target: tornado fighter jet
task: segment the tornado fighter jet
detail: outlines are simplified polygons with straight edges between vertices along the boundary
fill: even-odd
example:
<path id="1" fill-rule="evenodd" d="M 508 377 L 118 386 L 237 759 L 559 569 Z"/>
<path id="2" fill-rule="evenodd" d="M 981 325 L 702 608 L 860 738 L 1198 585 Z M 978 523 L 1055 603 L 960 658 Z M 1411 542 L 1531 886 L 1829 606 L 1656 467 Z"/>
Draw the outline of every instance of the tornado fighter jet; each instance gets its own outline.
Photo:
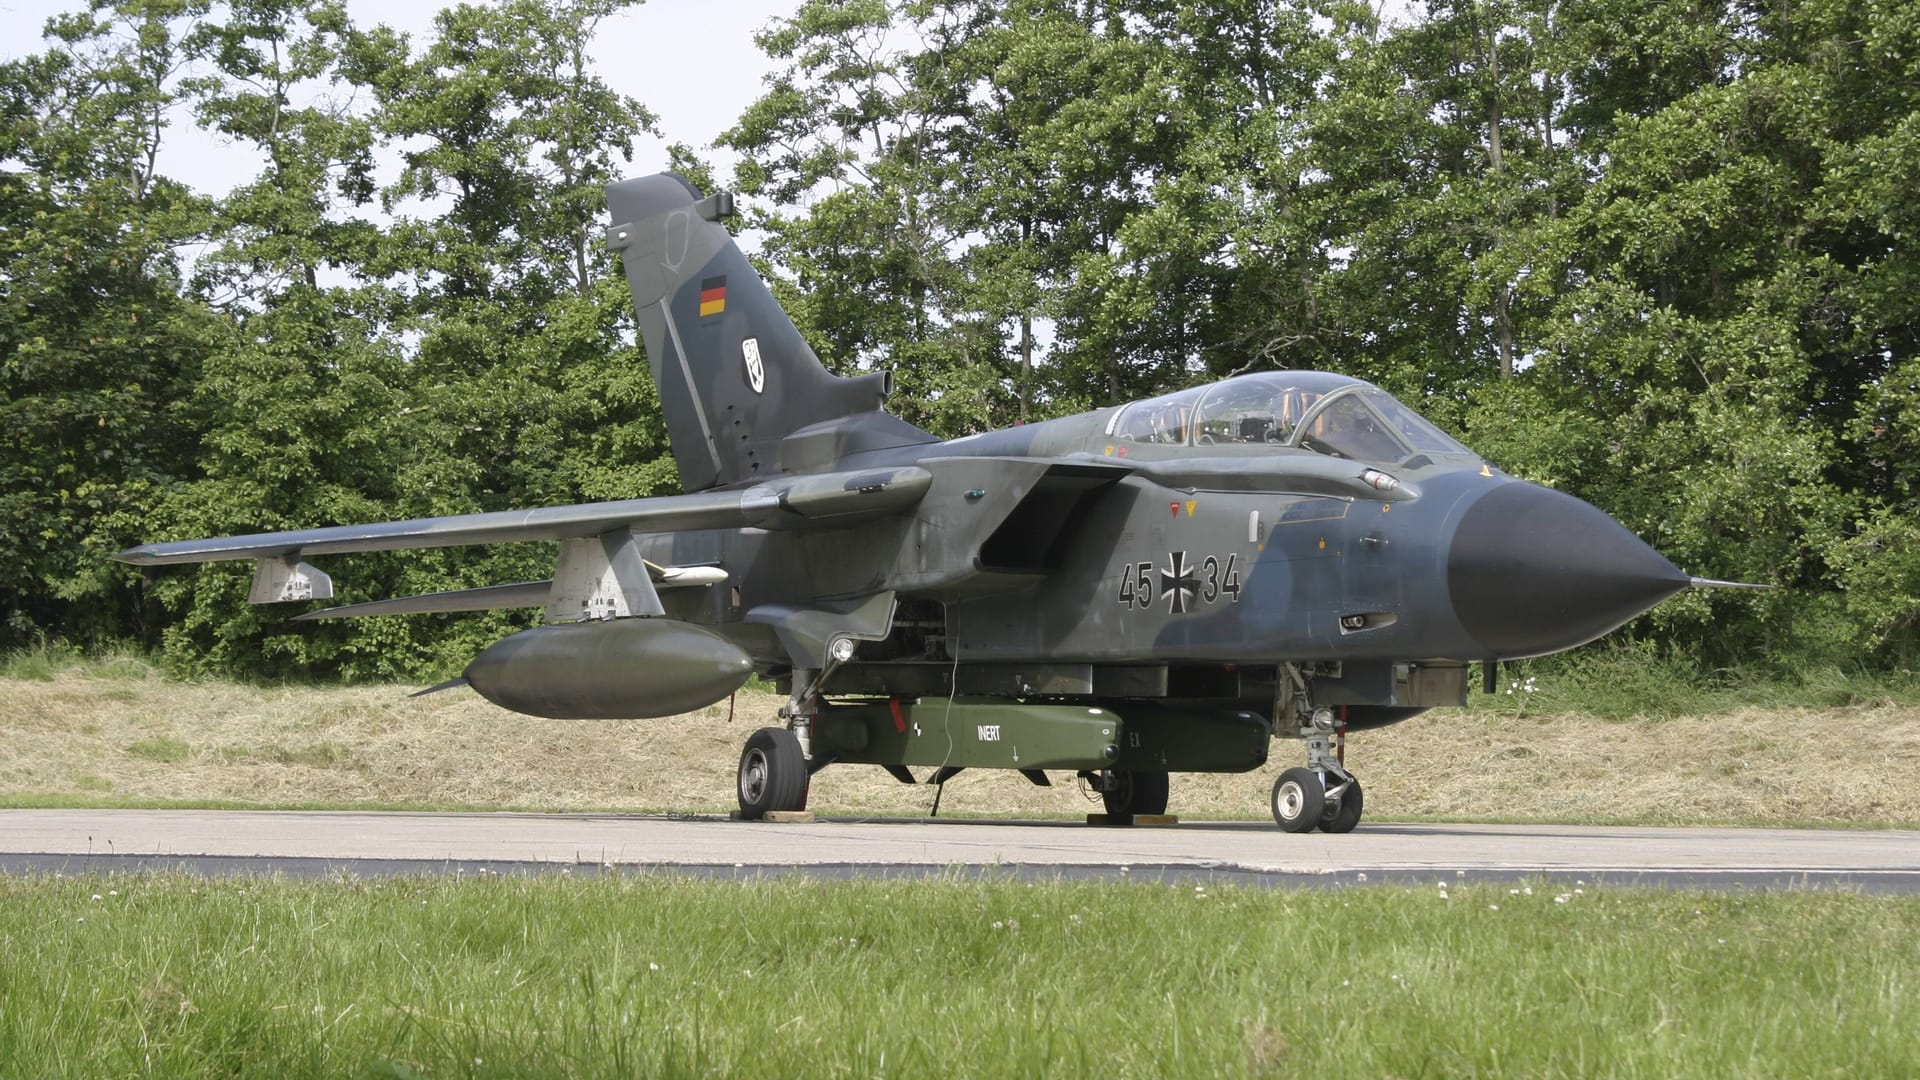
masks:
<path id="1" fill-rule="evenodd" d="M 308 561 L 348 552 L 529 541 L 557 544 L 553 578 L 311 610 L 300 619 L 510 608 L 544 608 L 544 622 L 481 651 L 459 681 L 503 708 L 540 717 L 646 719 L 724 701 L 757 672 L 787 695 L 780 720 L 747 738 L 736 774 L 741 817 L 805 808 L 811 774 L 829 766 L 876 765 L 905 783 L 945 781 L 963 769 L 1016 769 L 1038 785 L 1070 772 L 1098 791 L 1113 820 L 1166 813 L 1170 772 L 1246 772 L 1266 764 L 1275 737 L 1299 747 L 1271 790 L 1271 813 L 1283 830 L 1346 833 L 1362 819 L 1363 786 L 1345 763 L 1345 736 L 1466 701 L 1469 664 L 1541 656 L 1588 643 L 1684 589 L 1719 584 L 1689 577 L 1595 506 L 1506 475 L 1377 386 L 1333 372 L 1267 371 L 1065 418 L 943 441 L 887 413 L 889 375 L 828 373 L 722 226 L 734 202 L 666 173 L 610 185 L 608 243 L 621 256 L 685 493 L 672 496 L 141 545 L 116 557 L 139 566 L 253 560 L 252 603 L 327 601 L 333 582 Z"/>

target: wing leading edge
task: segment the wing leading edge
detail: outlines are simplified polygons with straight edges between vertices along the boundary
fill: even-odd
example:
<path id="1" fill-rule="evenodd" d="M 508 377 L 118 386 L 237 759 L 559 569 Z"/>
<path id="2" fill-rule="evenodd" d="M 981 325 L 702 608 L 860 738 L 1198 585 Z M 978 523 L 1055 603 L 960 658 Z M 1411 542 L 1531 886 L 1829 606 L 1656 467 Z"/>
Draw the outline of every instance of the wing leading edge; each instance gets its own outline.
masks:
<path id="1" fill-rule="evenodd" d="M 251 559 L 291 562 L 315 555 L 595 537 L 617 529 L 646 532 L 756 527 L 776 529 L 832 526 L 866 517 L 896 513 L 920 502 L 932 480 L 927 470 L 909 467 L 797 476 L 742 489 L 607 502 L 148 544 L 129 548 L 113 558 L 138 567 Z"/>

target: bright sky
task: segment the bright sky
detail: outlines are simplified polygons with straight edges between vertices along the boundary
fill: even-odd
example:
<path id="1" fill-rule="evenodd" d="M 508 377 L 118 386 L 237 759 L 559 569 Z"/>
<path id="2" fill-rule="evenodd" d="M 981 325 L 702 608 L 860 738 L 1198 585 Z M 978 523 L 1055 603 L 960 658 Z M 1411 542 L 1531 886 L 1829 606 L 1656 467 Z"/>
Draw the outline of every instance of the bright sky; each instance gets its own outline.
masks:
<path id="1" fill-rule="evenodd" d="M 753 44 L 751 35 L 775 17 L 785 17 L 800 0 L 648 0 L 601 24 L 594 49 L 600 73 L 614 89 L 636 97 L 658 116 L 663 138 L 636 135 L 632 169 L 636 176 L 666 168 L 666 145 L 682 141 L 718 165 L 720 178 L 730 177 L 732 156 L 711 151 L 711 144 L 759 94 L 771 63 Z M 239 177 L 252 175 L 257 167 L 240 159 L 219 140 L 183 130 L 175 134 L 160 163 L 161 172 L 210 194 L 223 194 Z M 14 59 L 43 49 L 41 31 L 49 16 L 84 9 L 85 0 L 0 0 L 0 60 Z M 434 14 L 455 0 L 346 0 L 350 16 L 361 25 L 386 24 L 409 34 L 417 48 L 429 38 Z"/>

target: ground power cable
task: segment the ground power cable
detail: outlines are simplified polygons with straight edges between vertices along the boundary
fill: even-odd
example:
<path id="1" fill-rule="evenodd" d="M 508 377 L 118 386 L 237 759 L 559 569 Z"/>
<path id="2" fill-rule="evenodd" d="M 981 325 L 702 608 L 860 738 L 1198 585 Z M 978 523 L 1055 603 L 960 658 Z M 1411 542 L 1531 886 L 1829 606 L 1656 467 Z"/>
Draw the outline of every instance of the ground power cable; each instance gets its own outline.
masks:
<path id="1" fill-rule="evenodd" d="M 958 644 L 957 613 L 951 606 L 943 605 L 947 618 L 948 634 L 947 643 L 952 659 L 945 712 L 943 718 L 943 733 L 947 740 L 947 747 L 941 763 L 934 774 L 937 781 L 935 794 L 928 816 L 936 819 L 946 782 L 943 778 L 955 748 L 955 742 L 951 732 L 951 716 L 955 697 L 957 693 L 957 674 L 960 658 Z"/>

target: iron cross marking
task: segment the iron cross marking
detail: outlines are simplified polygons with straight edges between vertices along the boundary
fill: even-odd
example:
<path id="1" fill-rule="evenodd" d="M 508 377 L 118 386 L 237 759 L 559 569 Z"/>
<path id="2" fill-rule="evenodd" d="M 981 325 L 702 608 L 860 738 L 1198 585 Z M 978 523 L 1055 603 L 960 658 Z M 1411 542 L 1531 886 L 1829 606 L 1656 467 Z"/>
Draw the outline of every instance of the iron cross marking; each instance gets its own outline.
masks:
<path id="1" fill-rule="evenodd" d="M 1160 583 L 1161 595 L 1169 600 L 1169 614 L 1183 613 L 1188 610 L 1198 592 L 1198 584 L 1193 567 L 1188 565 L 1186 551 L 1176 551 L 1169 554 L 1167 567 L 1160 570 Z"/>

